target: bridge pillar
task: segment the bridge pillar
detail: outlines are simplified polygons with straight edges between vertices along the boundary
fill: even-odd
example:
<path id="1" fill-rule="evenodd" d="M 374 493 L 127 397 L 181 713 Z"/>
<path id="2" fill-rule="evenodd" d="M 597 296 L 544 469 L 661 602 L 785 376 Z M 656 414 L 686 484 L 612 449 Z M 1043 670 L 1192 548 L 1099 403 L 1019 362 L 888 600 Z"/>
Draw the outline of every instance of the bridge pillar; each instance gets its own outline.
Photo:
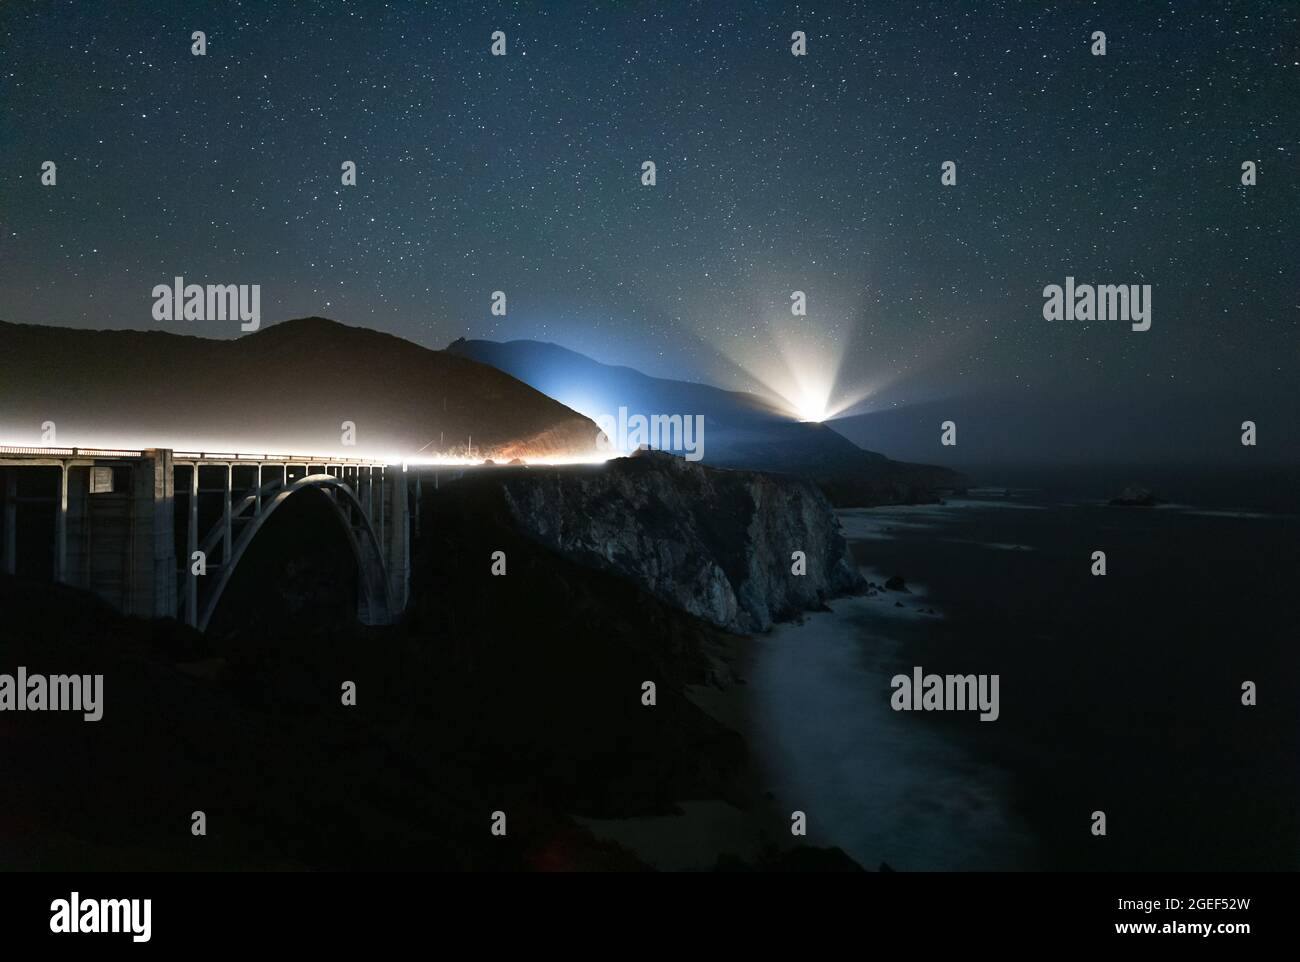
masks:
<path id="1" fill-rule="evenodd" d="M 166 449 L 150 449 L 142 452 L 143 456 L 132 465 L 130 482 L 132 555 L 126 609 L 128 613 L 146 617 L 174 617 L 177 609 L 177 561 L 175 556 L 174 479 L 172 450 Z"/>
<path id="2" fill-rule="evenodd" d="M 417 539 L 421 530 L 422 480 L 421 474 L 417 469 L 414 480 L 413 517 L 408 525 L 408 529 L 413 523 L 414 529 L 414 533 Z"/>
<path id="3" fill-rule="evenodd" d="M 389 592 L 393 607 L 392 618 L 397 622 L 408 601 L 410 573 L 410 533 L 408 495 L 408 476 L 405 471 L 395 468 L 387 468 L 383 471 L 380 496 L 380 520 L 378 530 L 389 581 Z"/>
<path id="4" fill-rule="evenodd" d="M 199 476 L 199 464 L 196 458 L 191 469 L 190 488 L 188 500 L 186 551 L 184 562 L 186 574 L 185 623 L 193 627 L 198 627 L 199 610 L 198 605 L 198 580 L 193 571 L 193 555 L 198 550 L 199 532 L 198 526 Z"/>
<path id="5" fill-rule="evenodd" d="M 222 561 L 223 565 L 229 565 L 231 561 L 233 540 L 232 506 L 233 486 L 233 466 L 227 463 L 224 482 L 223 521 L 223 548 Z"/>
<path id="6" fill-rule="evenodd" d="M 4 470 L 4 525 L 3 570 L 8 574 L 12 575 L 16 573 L 17 474 L 17 470 L 11 467 Z"/>
<path id="7" fill-rule="evenodd" d="M 63 584 L 69 581 L 67 559 L 67 527 L 69 499 L 68 495 L 69 467 L 65 461 L 60 463 L 59 493 L 56 512 L 55 581 Z"/>

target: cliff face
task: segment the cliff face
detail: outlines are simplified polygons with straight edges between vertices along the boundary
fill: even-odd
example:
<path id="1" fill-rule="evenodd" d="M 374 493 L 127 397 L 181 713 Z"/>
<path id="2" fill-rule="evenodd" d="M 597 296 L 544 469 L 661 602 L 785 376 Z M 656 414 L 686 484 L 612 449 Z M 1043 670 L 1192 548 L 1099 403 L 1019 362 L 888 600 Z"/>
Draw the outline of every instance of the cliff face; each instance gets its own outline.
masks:
<path id="1" fill-rule="evenodd" d="M 558 554 L 580 563 L 612 571 L 641 585 L 656 597 L 728 631 L 743 633 L 768 630 L 774 622 L 823 606 L 827 599 L 864 588 L 830 504 L 815 484 L 801 479 L 749 472 L 711 469 L 667 455 L 648 453 L 613 461 L 595 471 L 513 471 L 503 483 L 507 504 L 516 523 L 528 534 Z M 806 556 L 806 574 L 794 574 L 792 555 L 799 550 Z"/>

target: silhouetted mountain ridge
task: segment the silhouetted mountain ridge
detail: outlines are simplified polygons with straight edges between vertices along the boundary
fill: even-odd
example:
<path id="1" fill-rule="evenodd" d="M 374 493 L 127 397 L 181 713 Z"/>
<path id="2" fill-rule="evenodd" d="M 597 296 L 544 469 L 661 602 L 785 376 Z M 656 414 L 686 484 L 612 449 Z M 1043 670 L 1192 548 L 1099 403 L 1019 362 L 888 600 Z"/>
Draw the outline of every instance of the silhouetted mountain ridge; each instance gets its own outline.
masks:
<path id="1" fill-rule="evenodd" d="M 859 447 L 826 424 L 795 421 L 757 395 L 692 382 L 653 377 L 626 366 L 610 366 L 553 343 L 524 340 L 498 342 L 460 338 L 447 347 L 448 352 L 490 364 L 595 419 L 605 414 L 616 418 L 621 407 L 630 414 L 704 416 L 703 462 L 718 467 L 796 474 L 817 481 L 837 505 L 853 505 L 934 500 L 941 490 L 963 487 L 966 479 L 946 468 L 901 463 Z"/>
<path id="2" fill-rule="evenodd" d="M 472 442 L 475 453 L 493 457 L 578 455 L 594 453 L 597 432 L 594 423 L 498 369 L 455 354 L 431 350 L 387 334 L 316 317 L 286 321 L 231 340 L 215 340 L 159 331 L 93 331 L 0 322 L 0 437 L 17 443 L 38 444 L 44 421 L 56 423 L 58 444 L 118 444 L 314 453 L 340 452 L 344 421 L 356 424 L 356 450 L 401 455 L 463 449 Z"/>

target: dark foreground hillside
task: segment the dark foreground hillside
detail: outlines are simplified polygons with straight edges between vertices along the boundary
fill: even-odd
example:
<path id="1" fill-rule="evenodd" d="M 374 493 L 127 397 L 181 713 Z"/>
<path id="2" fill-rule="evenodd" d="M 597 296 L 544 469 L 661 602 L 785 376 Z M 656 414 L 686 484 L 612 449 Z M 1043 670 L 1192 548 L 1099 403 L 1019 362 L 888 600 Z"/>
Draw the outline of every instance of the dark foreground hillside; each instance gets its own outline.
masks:
<path id="1" fill-rule="evenodd" d="M 607 817 L 671 813 L 680 799 L 720 797 L 745 808 L 763 804 L 744 740 L 684 697 L 687 684 L 731 685 L 724 634 L 617 577 L 561 559 L 515 529 L 499 482 L 425 488 L 407 624 L 383 630 L 335 621 L 347 610 L 351 557 L 321 540 L 310 565 L 297 560 L 304 533 L 321 528 L 326 507 L 308 497 L 284 507 L 248 559 L 247 575 L 232 585 L 214 630 L 205 637 L 175 623 L 128 620 L 74 590 L 0 578 L 0 671 L 104 673 L 104 719 L 89 724 L 73 713 L 0 713 L 9 798 L 0 820 L 5 868 L 404 868 L 543 869 L 643 867 L 634 855 L 587 833 L 570 816 Z M 762 860 L 763 867 L 846 867 L 842 854 L 788 848 L 789 835 Z M 659 704 L 649 709 L 639 701 L 643 680 L 656 680 Z M 190 835 L 192 811 L 208 815 L 207 838 Z M 490 554 L 506 551 L 508 576 L 490 575 Z M 357 683 L 357 707 L 339 704 L 344 680 Z M 507 813 L 507 836 L 490 834 L 492 812 Z M 720 865 L 746 867 L 719 851 Z"/>

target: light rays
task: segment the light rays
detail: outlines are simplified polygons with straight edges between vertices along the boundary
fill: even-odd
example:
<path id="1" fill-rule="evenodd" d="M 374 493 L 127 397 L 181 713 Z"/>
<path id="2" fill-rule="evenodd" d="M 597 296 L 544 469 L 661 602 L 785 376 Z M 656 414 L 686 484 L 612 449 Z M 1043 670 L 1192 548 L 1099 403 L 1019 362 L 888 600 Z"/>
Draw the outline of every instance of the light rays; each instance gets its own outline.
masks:
<path id="1" fill-rule="evenodd" d="M 747 386 L 759 393 L 780 413 L 798 421 L 818 423 L 836 418 L 858 405 L 873 393 L 872 385 L 862 383 L 846 384 L 841 377 L 843 363 L 849 347 L 850 334 L 847 309 L 834 314 L 835 320 L 805 316 L 791 316 L 789 305 L 770 305 L 765 308 L 750 337 L 729 339 L 716 345 L 722 354 L 741 369 L 753 384 Z"/>

